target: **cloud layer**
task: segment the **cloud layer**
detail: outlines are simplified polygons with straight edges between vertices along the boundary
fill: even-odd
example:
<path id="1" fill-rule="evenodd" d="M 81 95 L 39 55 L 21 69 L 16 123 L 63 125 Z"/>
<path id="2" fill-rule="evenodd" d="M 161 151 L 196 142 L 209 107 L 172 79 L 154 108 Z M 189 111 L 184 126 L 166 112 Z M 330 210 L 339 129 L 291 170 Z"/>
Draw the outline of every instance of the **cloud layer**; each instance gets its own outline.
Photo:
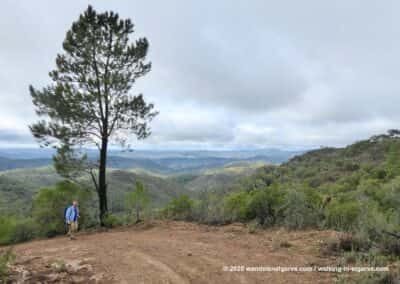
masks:
<path id="1" fill-rule="evenodd" d="M 388 1 L 384 3 L 359 1 L 271 1 L 181 1 L 90 1 L 98 11 L 112 10 L 132 19 L 136 25 L 137 36 L 146 36 L 150 42 L 149 58 L 153 63 L 153 71 L 137 83 L 136 92 L 143 92 L 147 99 L 155 103 L 160 112 L 153 124 L 153 134 L 148 140 L 137 142 L 138 147 L 155 148 L 240 148 L 277 146 L 286 147 L 315 147 L 320 145 L 339 146 L 400 126 L 400 86 L 397 79 L 400 66 L 400 19 L 396 12 L 400 7 L 399 1 Z M 66 31 L 87 5 L 86 1 L 63 2 L 47 1 L 19 1 L 5 0 L 0 5 L 0 66 L 0 143 L 33 143 L 26 126 L 36 120 L 28 91 L 28 85 L 42 86 L 50 82 L 46 74 L 53 68 L 56 54 L 61 51 L 61 44 Z"/>

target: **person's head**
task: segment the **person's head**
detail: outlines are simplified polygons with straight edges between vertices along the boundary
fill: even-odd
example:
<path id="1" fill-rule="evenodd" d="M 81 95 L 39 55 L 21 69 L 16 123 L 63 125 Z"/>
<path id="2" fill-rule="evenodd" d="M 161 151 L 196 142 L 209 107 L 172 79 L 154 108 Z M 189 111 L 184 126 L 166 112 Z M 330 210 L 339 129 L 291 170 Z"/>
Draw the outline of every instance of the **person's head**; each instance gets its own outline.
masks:
<path id="1" fill-rule="evenodd" d="M 76 207 L 78 206 L 78 201 L 77 200 L 73 200 L 72 204 L 75 208 Z"/>

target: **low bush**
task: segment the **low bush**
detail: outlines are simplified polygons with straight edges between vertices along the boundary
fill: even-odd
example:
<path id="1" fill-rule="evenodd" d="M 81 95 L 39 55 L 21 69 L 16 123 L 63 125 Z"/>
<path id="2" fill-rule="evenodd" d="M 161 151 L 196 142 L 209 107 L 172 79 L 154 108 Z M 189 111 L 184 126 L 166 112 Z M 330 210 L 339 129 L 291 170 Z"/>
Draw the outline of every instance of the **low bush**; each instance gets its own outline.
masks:
<path id="1" fill-rule="evenodd" d="M 327 206 L 325 212 L 325 224 L 328 228 L 332 228 L 338 230 L 346 231 L 350 231 L 354 228 L 357 223 L 361 210 L 360 204 L 356 201 L 349 201 L 347 202 L 335 202 Z"/>
<path id="2" fill-rule="evenodd" d="M 193 215 L 194 201 L 186 195 L 182 195 L 170 201 L 164 209 L 162 210 L 161 215 L 164 217 L 176 220 L 193 220 Z"/>
<path id="3" fill-rule="evenodd" d="M 343 251 L 365 251 L 369 249 L 370 245 L 370 243 L 366 237 L 362 235 L 358 234 L 344 233 L 346 234 L 341 234 L 338 240 L 337 247 L 338 245 L 338 250 Z"/>
<path id="4" fill-rule="evenodd" d="M 229 221 L 240 221 L 244 222 L 250 219 L 250 216 L 248 216 L 248 208 L 250 201 L 250 196 L 247 192 L 243 191 L 239 192 L 234 192 L 227 195 L 224 200 L 224 214 L 225 218 Z"/>
<path id="5" fill-rule="evenodd" d="M 147 190 L 143 184 L 143 183 L 137 181 L 135 185 L 135 189 L 132 191 L 126 194 L 125 205 L 127 210 L 130 214 L 135 216 L 136 222 L 137 222 L 141 221 L 144 217 L 144 213 L 149 210 L 150 203 L 151 201 L 150 196 Z"/>
<path id="6" fill-rule="evenodd" d="M 6 249 L 8 250 L 0 251 L 0 283 L 7 283 L 9 275 L 9 270 L 8 265 L 15 259 L 15 255 L 13 254 L 11 249 Z"/>
<path id="7" fill-rule="evenodd" d="M 72 200 L 78 200 L 80 204 L 80 220 L 79 218 L 80 227 L 87 227 L 88 216 L 87 212 L 90 207 L 88 202 L 92 192 L 83 188 L 72 182 L 65 181 L 58 183 L 55 187 L 42 189 L 33 197 L 33 207 L 32 212 L 33 218 L 39 229 L 39 235 L 47 237 L 52 237 L 58 234 L 65 233 L 64 214 L 65 208 L 71 204 Z"/>
<path id="8" fill-rule="evenodd" d="M 36 225 L 32 219 L 21 219 L 14 217 L 0 217 L 0 244 L 5 245 L 10 244 L 17 243 L 30 240 L 37 236 L 38 229 Z"/>
<path id="9" fill-rule="evenodd" d="M 258 221 L 261 226 L 268 226 L 275 225 L 281 212 L 282 205 L 284 201 L 284 192 L 279 188 L 275 186 L 271 186 L 263 190 L 255 190 L 251 192 L 249 201 L 247 209 L 247 215 L 250 220 L 255 219 Z"/>
<path id="10" fill-rule="evenodd" d="M 10 235 L 10 239 L 12 243 L 17 243 L 27 241 L 32 239 L 36 237 L 38 232 L 38 229 L 35 223 L 32 219 L 22 219 L 24 220 L 20 220 L 16 221 Z"/>
<path id="11" fill-rule="evenodd" d="M 388 236 L 384 238 L 383 239 L 379 244 L 381 249 L 382 253 L 389 255 L 394 255 L 392 256 L 400 257 L 400 239 Z"/>
<path id="12" fill-rule="evenodd" d="M 247 225 L 248 233 L 253 234 L 257 232 L 257 231 L 260 227 L 260 225 L 258 221 L 254 220 L 250 222 Z"/>
<path id="13" fill-rule="evenodd" d="M 123 224 L 123 220 L 116 215 L 111 213 L 107 213 L 103 219 L 104 225 L 107 228 L 114 228 Z"/>
<path id="14" fill-rule="evenodd" d="M 342 233 L 337 239 L 333 239 L 328 241 L 325 245 L 321 247 L 321 253 L 325 255 L 338 255 L 342 254 L 346 252 L 351 252 L 351 253 L 355 252 L 366 251 L 370 248 L 370 244 L 368 240 L 366 240 L 363 236 L 349 233 Z"/>
<path id="15" fill-rule="evenodd" d="M 222 194 L 218 193 L 204 191 L 199 193 L 198 199 L 194 201 L 193 206 L 193 216 L 194 220 L 198 221 L 198 222 L 207 224 L 216 225 L 225 223 L 223 203 L 221 201 L 224 197 Z"/>
<path id="16" fill-rule="evenodd" d="M 272 185 L 264 189 L 257 189 L 249 191 L 244 191 L 234 192 L 227 195 L 224 200 L 224 214 L 226 219 L 230 221 L 236 221 L 247 222 L 256 219 L 261 226 L 270 226 L 276 224 L 281 213 L 282 206 L 284 202 L 285 191 L 276 186 Z"/>
<path id="17" fill-rule="evenodd" d="M 290 229 L 300 229 L 312 227 L 318 227 L 320 222 L 321 214 L 320 216 L 319 204 L 320 202 L 313 201 L 313 199 L 307 197 L 307 196 L 304 192 L 297 190 L 290 190 L 286 198 L 283 213 L 284 217 L 283 222 L 284 226 Z"/>

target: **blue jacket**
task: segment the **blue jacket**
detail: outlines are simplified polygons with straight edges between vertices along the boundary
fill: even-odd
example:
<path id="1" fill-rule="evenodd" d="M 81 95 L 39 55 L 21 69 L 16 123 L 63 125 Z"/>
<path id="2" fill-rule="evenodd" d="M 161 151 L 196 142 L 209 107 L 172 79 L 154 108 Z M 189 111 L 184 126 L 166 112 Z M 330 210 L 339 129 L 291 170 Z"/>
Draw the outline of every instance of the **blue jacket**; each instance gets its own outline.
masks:
<path id="1" fill-rule="evenodd" d="M 77 221 L 77 220 L 79 216 L 79 210 L 78 208 L 71 205 L 66 211 L 65 216 L 65 220 L 71 222 Z"/>

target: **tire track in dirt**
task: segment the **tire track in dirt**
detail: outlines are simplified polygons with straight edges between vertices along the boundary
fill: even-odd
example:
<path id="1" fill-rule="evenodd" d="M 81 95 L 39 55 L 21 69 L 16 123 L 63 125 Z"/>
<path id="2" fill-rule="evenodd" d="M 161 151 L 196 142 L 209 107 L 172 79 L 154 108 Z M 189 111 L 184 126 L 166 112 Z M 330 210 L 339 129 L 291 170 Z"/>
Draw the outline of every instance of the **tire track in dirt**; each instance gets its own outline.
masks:
<path id="1" fill-rule="evenodd" d="M 335 236 L 335 232 L 321 231 L 302 231 L 292 232 L 272 230 L 262 231 L 250 235 L 244 225 L 233 225 L 222 227 L 210 227 L 181 222 L 165 222 L 153 221 L 150 225 L 116 229 L 104 232 L 80 234 L 75 242 L 63 237 L 47 240 L 42 240 L 16 245 L 14 250 L 20 265 L 17 269 L 28 271 L 43 283 L 60 283 L 50 279 L 60 279 L 66 283 L 195 283 L 312 283 L 332 283 L 335 275 L 316 273 L 262 273 L 240 272 L 223 272 L 223 266 L 235 265 L 256 266 L 260 265 L 275 266 L 306 266 L 311 263 L 325 265 L 335 262 L 335 259 L 324 257 L 318 253 L 318 247 L 322 240 Z M 52 268 L 56 261 L 64 261 L 69 268 L 60 274 Z M 290 244 L 289 248 L 278 246 L 283 241 Z"/>
<path id="2" fill-rule="evenodd" d="M 185 284 L 189 282 L 183 278 L 170 267 L 166 264 L 154 258 L 147 254 L 135 250 L 121 256 L 121 262 L 126 263 L 130 266 L 131 270 L 127 274 L 127 270 L 125 267 L 120 273 L 118 270 L 113 272 L 120 277 L 118 277 L 121 283 L 126 283 L 128 284 L 135 280 L 139 282 L 143 281 L 145 283 L 146 278 L 145 274 L 141 275 L 139 271 L 135 270 L 134 264 L 138 262 L 146 263 L 143 266 L 142 271 L 146 271 L 151 274 L 152 273 L 155 275 L 163 275 L 162 277 L 164 278 L 163 283 L 168 283 Z M 152 279 L 147 279 L 150 281 Z"/>

